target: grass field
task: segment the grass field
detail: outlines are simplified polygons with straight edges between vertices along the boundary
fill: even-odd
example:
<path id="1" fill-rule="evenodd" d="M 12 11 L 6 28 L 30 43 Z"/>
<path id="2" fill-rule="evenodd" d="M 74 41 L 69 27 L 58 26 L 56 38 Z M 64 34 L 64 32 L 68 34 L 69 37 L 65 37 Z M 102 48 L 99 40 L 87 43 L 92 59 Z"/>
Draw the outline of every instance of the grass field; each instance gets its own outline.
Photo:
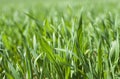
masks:
<path id="1" fill-rule="evenodd" d="M 47 0 L 41 1 L 43 0 L 0 0 L 0 79 L 120 79 L 120 40 L 120 5 L 119 0 L 64 0 L 58 1 L 60 0 Z"/>

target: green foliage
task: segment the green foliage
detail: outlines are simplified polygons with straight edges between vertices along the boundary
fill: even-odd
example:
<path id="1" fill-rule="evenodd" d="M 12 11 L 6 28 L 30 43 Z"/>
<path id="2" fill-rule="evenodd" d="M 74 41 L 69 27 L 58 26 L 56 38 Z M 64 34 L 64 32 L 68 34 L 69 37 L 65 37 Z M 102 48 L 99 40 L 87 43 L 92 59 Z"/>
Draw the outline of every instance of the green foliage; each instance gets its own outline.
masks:
<path id="1" fill-rule="evenodd" d="M 119 56 L 120 51 L 119 42 L 120 38 L 119 17 L 119 5 L 116 0 L 111 0 L 107 1 L 103 0 L 99 1 L 92 0 L 92 4 L 89 0 L 80 1 L 76 0 L 76 1 L 71 0 L 69 1 L 56 1 L 52 0 L 52 1 L 48 3 L 47 0 L 43 1 L 30 2 L 27 0 L 23 3 L 22 1 L 15 0 L 16 7 L 12 2 L 5 6 L 7 0 L 6 1 L 0 1 L 4 3 L 0 5 L 0 65 L 0 79 L 120 79 L 120 54 Z"/>

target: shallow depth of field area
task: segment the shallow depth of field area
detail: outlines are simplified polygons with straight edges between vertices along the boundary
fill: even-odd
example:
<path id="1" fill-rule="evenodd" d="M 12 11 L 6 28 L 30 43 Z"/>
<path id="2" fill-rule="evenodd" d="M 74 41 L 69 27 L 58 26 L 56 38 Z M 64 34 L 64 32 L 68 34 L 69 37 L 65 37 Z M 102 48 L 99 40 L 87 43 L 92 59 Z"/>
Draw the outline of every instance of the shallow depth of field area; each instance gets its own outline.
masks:
<path id="1" fill-rule="evenodd" d="M 0 79 L 120 79 L 120 22 L 120 0 L 0 0 Z"/>

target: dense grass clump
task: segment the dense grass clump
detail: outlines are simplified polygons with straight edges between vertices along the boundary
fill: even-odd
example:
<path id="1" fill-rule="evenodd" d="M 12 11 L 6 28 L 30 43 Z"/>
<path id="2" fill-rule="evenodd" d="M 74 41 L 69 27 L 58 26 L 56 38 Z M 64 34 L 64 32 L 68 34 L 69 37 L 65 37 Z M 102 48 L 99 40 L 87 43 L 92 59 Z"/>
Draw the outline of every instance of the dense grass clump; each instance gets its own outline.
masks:
<path id="1" fill-rule="evenodd" d="M 79 0 L 73 1 L 74 0 L 66 1 L 55 1 L 53 0 L 49 1 L 45 0 L 44 2 L 35 0 L 31 2 L 27 0 L 25 1 L 12 0 L 9 2 L 1 0 L 0 13 L 0 79 L 120 79 L 120 46 L 119 48 L 120 40 L 120 34 L 119 4 L 117 0 L 111 0 L 107 1 L 103 0 L 99 1 L 92 0 L 92 1 L 87 0 L 83 1 L 77 1 Z M 13 2 L 15 1 L 15 5 Z"/>

